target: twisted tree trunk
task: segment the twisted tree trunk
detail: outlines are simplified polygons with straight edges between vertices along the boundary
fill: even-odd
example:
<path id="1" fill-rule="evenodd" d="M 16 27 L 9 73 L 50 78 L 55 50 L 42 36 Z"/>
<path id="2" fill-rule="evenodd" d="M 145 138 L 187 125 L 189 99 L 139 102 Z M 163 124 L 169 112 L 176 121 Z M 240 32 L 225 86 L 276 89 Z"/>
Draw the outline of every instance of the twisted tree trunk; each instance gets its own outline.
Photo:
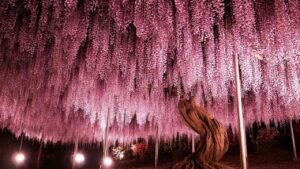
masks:
<path id="1" fill-rule="evenodd" d="M 189 100 L 185 99 L 181 99 L 178 104 L 179 113 L 180 113 L 187 125 L 200 135 L 202 141 L 194 153 L 193 153 L 184 160 L 176 164 L 173 168 L 176 169 L 197 169 L 201 168 L 206 169 L 225 169 L 232 168 L 227 166 L 223 165 L 218 162 L 223 156 L 227 152 L 229 144 L 228 139 L 226 128 L 220 123 L 215 119 L 214 119 L 212 115 L 207 112 L 201 107 L 196 104 L 193 98 Z"/>

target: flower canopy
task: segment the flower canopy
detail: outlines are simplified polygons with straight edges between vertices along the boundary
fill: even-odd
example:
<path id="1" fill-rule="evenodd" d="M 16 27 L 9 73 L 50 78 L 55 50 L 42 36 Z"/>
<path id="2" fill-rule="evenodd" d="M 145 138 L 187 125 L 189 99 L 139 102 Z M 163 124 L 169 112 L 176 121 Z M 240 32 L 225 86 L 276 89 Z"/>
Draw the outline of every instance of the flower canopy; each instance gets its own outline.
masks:
<path id="1" fill-rule="evenodd" d="M 110 138 L 128 141 L 137 137 L 146 137 L 155 133 L 157 126 L 161 137 L 169 138 L 178 132 L 190 132 L 178 115 L 177 102 L 180 97 L 195 96 L 198 101 L 220 121 L 227 125 L 237 126 L 237 116 L 233 56 L 238 54 L 240 62 L 244 116 L 247 124 L 257 121 L 269 122 L 271 119 L 277 122 L 300 116 L 300 0 L 294 0 L 86 0 L 0 0 L 0 126 L 8 128 L 18 135 L 23 132 L 28 136 L 53 141 L 70 141 L 78 139 L 85 142 L 100 140 L 107 125 Z"/>

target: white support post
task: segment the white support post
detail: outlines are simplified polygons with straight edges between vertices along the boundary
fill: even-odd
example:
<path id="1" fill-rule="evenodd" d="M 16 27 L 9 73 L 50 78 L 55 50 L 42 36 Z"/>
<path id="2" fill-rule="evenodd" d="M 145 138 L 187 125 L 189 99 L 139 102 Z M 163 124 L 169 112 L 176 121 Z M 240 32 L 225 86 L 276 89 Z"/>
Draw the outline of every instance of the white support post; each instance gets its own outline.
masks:
<path id="1" fill-rule="evenodd" d="M 123 137 L 122 142 L 123 140 L 122 147 L 125 148 L 125 125 L 126 127 L 125 119 L 126 111 L 125 109 L 125 113 L 123 117 L 123 130 L 122 128 L 123 132 L 123 136 L 121 137 Z"/>
<path id="2" fill-rule="evenodd" d="M 37 163 L 37 165 L 36 169 L 39 169 L 41 156 L 42 152 L 42 149 L 43 145 L 41 142 L 39 149 Z"/>
<path id="3" fill-rule="evenodd" d="M 78 151 L 78 137 L 75 142 L 74 153 L 73 151 L 72 158 L 72 169 L 75 169 L 75 163 L 74 159 L 75 155 Z"/>
<path id="4" fill-rule="evenodd" d="M 192 134 L 192 153 L 196 152 L 195 151 L 195 136 L 196 135 Z"/>
<path id="5" fill-rule="evenodd" d="M 155 169 L 157 168 L 158 164 L 158 157 L 159 143 L 159 142 L 158 127 L 157 125 L 156 129 L 156 133 L 155 144 Z"/>
<path id="6" fill-rule="evenodd" d="M 19 149 L 19 152 L 21 152 L 23 145 L 23 140 L 24 138 L 22 133 L 21 138 Z"/>
<path id="7" fill-rule="evenodd" d="M 247 169 L 248 165 L 247 160 L 247 153 L 246 138 L 244 122 L 243 115 L 242 103 L 241 94 L 241 83 L 240 78 L 239 63 L 238 56 L 236 53 L 234 56 L 235 80 L 236 82 L 236 91 L 238 107 L 238 113 L 239 125 L 240 143 L 240 156 L 242 164 L 242 168 L 245 169 Z"/>
<path id="8" fill-rule="evenodd" d="M 107 157 L 108 153 L 108 131 L 109 125 L 108 127 L 109 123 L 110 110 L 109 108 L 107 113 L 106 120 L 106 125 L 105 130 L 104 141 L 103 145 L 104 157 Z"/>
<path id="9" fill-rule="evenodd" d="M 24 138 L 23 134 L 21 134 L 21 139 L 20 141 L 19 152 L 23 151 L 22 150 L 23 144 L 23 138 Z M 20 167 L 17 165 L 16 168 L 17 169 Z"/>
<path id="10" fill-rule="evenodd" d="M 294 134 L 293 127 L 292 119 L 290 119 L 290 122 L 289 120 L 291 134 L 293 147 L 294 156 L 293 159 L 294 161 L 298 161 L 297 153 L 296 149 L 295 138 Z"/>

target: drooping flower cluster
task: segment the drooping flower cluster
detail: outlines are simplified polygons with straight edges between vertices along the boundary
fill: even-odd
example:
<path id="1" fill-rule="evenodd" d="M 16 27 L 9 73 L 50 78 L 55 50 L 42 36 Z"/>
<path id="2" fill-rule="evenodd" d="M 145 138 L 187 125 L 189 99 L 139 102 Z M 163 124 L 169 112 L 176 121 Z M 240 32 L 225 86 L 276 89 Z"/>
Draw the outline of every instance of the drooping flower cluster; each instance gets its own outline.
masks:
<path id="1" fill-rule="evenodd" d="M 108 137 L 113 140 L 118 139 L 127 142 L 140 136 L 145 137 L 155 134 L 157 126 L 161 137 L 169 138 L 178 132 L 183 133 L 190 132 L 179 117 L 177 110 L 178 98 L 193 95 L 211 112 L 222 122 L 235 127 L 237 123 L 237 116 L 233 56 L 239 55 L 243 95 L 244 115 L 247 124 L 257 121 L 280 121 L 300 115 L 300 0 L 216 0 L 212 1 L 196 0 L 147 0 L 100 1 L 96 0 L 26 0 L 22 1 L 2 0 L 0 4 L 0 125 L 9 128 L 17 134 L 24 132 L 29 136 L 52 141 L 67 141 L 79 139 L 87 142 L 101 140 L 108 126 Z"/>

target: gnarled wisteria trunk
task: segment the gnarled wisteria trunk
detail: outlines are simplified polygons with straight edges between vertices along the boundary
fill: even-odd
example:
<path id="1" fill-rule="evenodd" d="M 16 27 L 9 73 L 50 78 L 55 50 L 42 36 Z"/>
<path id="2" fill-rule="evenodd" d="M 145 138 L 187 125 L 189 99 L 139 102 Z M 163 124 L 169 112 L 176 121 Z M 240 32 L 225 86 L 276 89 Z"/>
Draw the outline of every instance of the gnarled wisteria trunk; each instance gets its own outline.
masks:
<path id="1" fill-rule="evenodd" d="M 199 168 L 208 169 L 228 169 L 232 168 L 218 162 L 224 155 L 227 151 L 229 146 L 229 142 L 226 128 L 217 120 L 209 113 L 203 108 L 197 105 L 195 100 L 192 98 L 189 100 L 185 99 L 181 99 L 178 104 L 179 112 L 185 122 L 189 127 L 200 135 L 201 141 L 195 152 L 193 153 L 184 160 L 176 164 L 172 169 L 201 169 Z"/>

